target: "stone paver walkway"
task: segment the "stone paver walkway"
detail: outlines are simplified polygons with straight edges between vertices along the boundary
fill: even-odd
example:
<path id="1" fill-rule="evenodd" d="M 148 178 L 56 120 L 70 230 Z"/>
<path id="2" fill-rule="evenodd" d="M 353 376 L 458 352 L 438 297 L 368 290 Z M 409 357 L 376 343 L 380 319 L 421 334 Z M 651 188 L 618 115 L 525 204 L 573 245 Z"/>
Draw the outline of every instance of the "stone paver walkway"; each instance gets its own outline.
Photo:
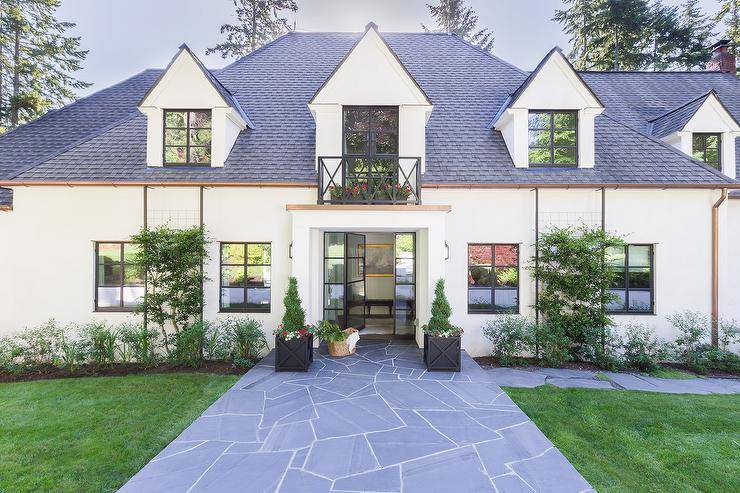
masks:
<path id="1" fill-rule="evenodd" d="M 483 370 L 464 352 L 461 373 L 427 373 L 417 346 L 361 340 L 356 354 L 339 360 L 318 353 L 309 373 L 275 373 L 271 354 L 243 377 L 122 488 L 123 492 L 320 492 L 570 492 L 593 491 L 586 481 L 530 420 L 491 379 L 492 373 Z"/>
<path id="2" fill-rule="evenodd" d="M 666 393 L 707 394 L 727 394 L 740 393 L 740 380 L 728 378 L 711 378 L 673 379 L 652 377 L 637 373 L 580 370 L 545 368 L 485 368 L 494 382 L 501 386 L 532 388 L 547 384 L 551 384 L 563 388 L 583 388 L 606 389 L 633 390 Z M 597 378 L 597 374 L 601 374 L 603 378 Z"/>

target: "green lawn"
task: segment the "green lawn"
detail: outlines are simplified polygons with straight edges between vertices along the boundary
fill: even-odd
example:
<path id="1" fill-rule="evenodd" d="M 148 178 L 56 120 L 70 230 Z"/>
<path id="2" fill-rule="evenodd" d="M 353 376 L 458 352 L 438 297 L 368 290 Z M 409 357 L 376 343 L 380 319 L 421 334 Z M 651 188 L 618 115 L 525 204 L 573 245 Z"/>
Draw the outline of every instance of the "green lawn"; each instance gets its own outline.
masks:
<path id="1" fill-rule="evenodd" d="M 0 384 L 0 492 L 92 492 L 115 491 L 155 455 L 237 380 L 237 375 L 171 374 L 69 379 Z"/>
<path id="2" fill-rule="evenodd" d="M 579 389 L 557 389 L 551 385 L 533 389 L 507 388 L 507 392 L 599 492 L 740 492 L 740 396 L 701 395 L 675 395 L 639 392 Z"/>

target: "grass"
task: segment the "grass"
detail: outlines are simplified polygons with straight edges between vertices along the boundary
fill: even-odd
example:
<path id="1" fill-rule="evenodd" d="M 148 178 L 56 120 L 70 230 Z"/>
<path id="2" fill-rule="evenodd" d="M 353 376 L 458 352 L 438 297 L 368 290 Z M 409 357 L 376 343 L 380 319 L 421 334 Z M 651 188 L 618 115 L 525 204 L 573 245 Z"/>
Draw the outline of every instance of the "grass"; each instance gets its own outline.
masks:
<path id="1" fill-rule="evenodd" d="M 177 374 L 147 375 L 69 379 L 0 384 L 0 492 L 93 492 L 114 491 L 121 486 L 239 378 L 234 375 L 222 375 L 183 373 Z"/>
<path id="2" fill-rule="evenodd" d="M 683 380 L 694 379 L 698 378 L 697 375 L 666 366 L 662 366 L 657 369 L 647 374 L 652 377 Z"/>
<path id="3" fill-rule="evenodd" d="M 740 395 L 677 395 L 611 390 L 559 389 L 549 385 L 533 389 L 507 388 L 507 392 L 595 488 L 600 492 L 738 492 L 740 488 Z"/>

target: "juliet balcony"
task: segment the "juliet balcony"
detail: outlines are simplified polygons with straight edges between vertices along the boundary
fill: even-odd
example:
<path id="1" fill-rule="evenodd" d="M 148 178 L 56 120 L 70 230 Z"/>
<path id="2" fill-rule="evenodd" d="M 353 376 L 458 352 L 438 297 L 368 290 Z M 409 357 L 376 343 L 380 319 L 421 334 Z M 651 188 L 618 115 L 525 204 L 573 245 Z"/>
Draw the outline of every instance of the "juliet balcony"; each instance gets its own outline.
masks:
<path id="1" fill-rule="evenodd" d="M 318 204 L 388 204 L 392 205 L 421 204 L 421 157 L 341 156 L 339 157 L 319 157 L 318 194 Z"/>

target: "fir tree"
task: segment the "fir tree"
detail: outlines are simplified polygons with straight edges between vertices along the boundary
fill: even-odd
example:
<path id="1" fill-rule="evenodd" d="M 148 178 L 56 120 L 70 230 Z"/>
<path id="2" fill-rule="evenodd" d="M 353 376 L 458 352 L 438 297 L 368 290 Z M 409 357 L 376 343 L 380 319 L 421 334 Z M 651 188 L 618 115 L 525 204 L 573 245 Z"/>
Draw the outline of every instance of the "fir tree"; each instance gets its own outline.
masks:
<path id="1" fill-rule="evenodd" d="M 301 305 L 301 300 L 298 293 L 297 281 L 295 277 L 290 277 L 288 289 L 284 298 L 284 302 L 285 312 L 282 319 L 282 328 L 286 331 L 296 331 L 306 327 L 305 318 L 305 312 Z"/>
<path id="2" fill-rule="evenodd" d="M 740 56 L 740 0 L 719 0 L 720 8 L 715 18 L 716 23 L 723 22 L 725 27 L 723 37 L 730 40 L 730 50 L 736 57 Z"/>
<path id="3" fill-rule="evenodd" d="M 438 0 L 441 2 L 437 5 L 426 4 L 429 11 L 437 26 L 436 29 L 430 29 L 422 24 L 422 28 L 426 31 L 444 32 L 458 36 L 468 41 L 486 51 L 490 52 L 493 49 L 494 39 L 493 33 L 487 29 L 477 29 L 478 16 L 472 8 L 465 6 L 465 0 Z"/>
<path id="4" fill-rule="evenodd" d="M 285 10 L 297 13 L 298 8 L 296 0 L 233 0 L 237 20 L 237 24 L 225 24 L 221 26 L 220 33 L 226 35 L 226 41 L 206 50 L 206 54 L 218 53 L 224 58 L 235 56 L 243 56 L 270 42 L 280 36 L 292 30 L 286 18 L 281 16 L 281 12 Z"/>
<path id="5" fill-rule="evenodd" d="M 680 52 L 684 50 L 688 42 L 688 32 L 680 26 L 678 6 L 666 6 L 660 0 L 656 0 L 651 4 L 649 34 L 651 44 L 650 57 L 651 66 L 654 71 L 662 71 L 671 68 L 678 59 Z"/>
<path id="6" fill-rule="evenodd" d="M 687 70 L 691 70 L 695 68 L 703 69 L 711 57 L 708 47 L 711 39 L 714 35 L 713 30 L 715 25 L 711 20 L 708 15 L 704 14 L 699 4 L 699 0 L 687 0 L 681 5 L 680 24 L 684 34 L 683 45 L 675 60 L 677 65 Z"/>
<path id="7" fill-rule="evenodd" d="M 82 89 L 91 85 L 76 78 L 72 74 L 81 69 L 88 52 L 80 49 L 80 38 L 67 36 L 65 32 L 74 27 L 74 23 L 56 20 L 55 13 L 60 4 L 59 0 L 1 0 L 0 5 L 0 126 L 16 126 L 39 116 L 50 108 L 68 103 L 76 97 L 74 89 Z"/>
<path id="8" fill-rule="evenodd" d="M 570 36 L 571 50 L 568 57 L 573 61 L 574 67 L 579 70 L 588 70 L 592 68 L 590 46 L 591 48 L 591 34 L 594 28 L 593 21 L 594 0 L 564 0 L 564 3 L 568 8 L 556 10 L 553 19 L 563 25 L 565 33 Z"/>

